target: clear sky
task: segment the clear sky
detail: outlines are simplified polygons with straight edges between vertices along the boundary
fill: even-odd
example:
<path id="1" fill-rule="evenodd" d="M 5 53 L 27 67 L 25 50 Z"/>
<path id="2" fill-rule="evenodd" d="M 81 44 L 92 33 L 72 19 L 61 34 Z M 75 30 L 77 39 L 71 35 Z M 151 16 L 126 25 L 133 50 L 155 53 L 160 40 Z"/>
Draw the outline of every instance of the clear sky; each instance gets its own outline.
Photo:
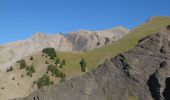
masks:
<path id="1" fill-rule="evenodd" d="M 18 40 L 25 39 L 37 32 L 51 33 L 52 34 L 60 32 L 65 33 L 82 29 L 96 30 L 112 28 L 116 26 L 121 25 L 126 27 L 130 29 L 142 23 L 152 16 L 170 16 L 170 0 L 0 0 L 0 44 L 6 43 L 12 41 Z"/>

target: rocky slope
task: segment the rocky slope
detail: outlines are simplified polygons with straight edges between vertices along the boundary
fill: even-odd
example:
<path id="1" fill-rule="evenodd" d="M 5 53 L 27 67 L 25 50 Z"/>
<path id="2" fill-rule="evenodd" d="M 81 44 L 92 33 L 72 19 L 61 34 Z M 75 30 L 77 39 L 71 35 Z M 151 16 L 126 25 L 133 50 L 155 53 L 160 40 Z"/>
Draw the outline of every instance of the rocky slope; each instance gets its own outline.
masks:
<path id="1" fill-rule="evenodd" d="M 107 30 L 95 31 L 82 30 L 77 32 L 70 32 L 67 36 L 68 40 L 70 40 L 71 41 L 73 45 L 73 49 L 75 50 L 82 51 L 91 50 L 95 48 L 103 46 L 119 39 L 126 35 L 129 31 L 129 30 L 121 26 L 117 27 L 116 27 L 112 29 Z"/>
<path id="2" fill-rule="evenodd" d="M 26 40 L 14 42 L 0 46 L 0 69 L 3 70 L 15 63 L 18 59 L 19 60 L 28 55 L 33 54 L 47 47 L 52 47 L 56 49 L 58 51 L 68 51 L 66 52 L 75 51 L 80 51 L 80 47 L 82 48 L 81 51 L 89 50 L 94 49 L 97 47 L 96 44 L 98 44 L 98 47 L 99 47 L 112 42 L 114 39 L 114 41 L 126 35 L 129 31 L 126 29 L 122 27 L 118 27 L 111 30 L 98 31 L 94 32 L 90 31 L 83 31 L 76 33 L 76 36 L 74 36 L 73 33 L 68 33 L 67 37 L 61 34 L 51 35 L 46 35 L 42 33 L 38 33 Z M 80 36 L 77 37 L 77 34 L 78 35 Z"/>
<path id="3" fill-rule="evenodd" d="M 5 69 L 13 64 L 18 60 L 19 60 L 28 55 L 33 54 L 37 52 L 42 50 L 44 48 L 50 47 L 54 47 L 56 50 L 61 51 L 71 51 L 72 49 L 72 45 L 70 41 L 66 39 L 63 35 L 59 34 L 53 35 L 45 35 L 41 33 L 38 33 L 36 34 L 30 38 L 26 40 L 14 42 L 7 44 L 3 45 L 0 49 L 0 69 Z"/>
<path id="4" fill-rule="evenodd" d="M 170 80 L 170 51 L 170 26 L 156 34 L 152 35 L 140 40 L 136 47 L 124 53 L 118 55 L 106 61 L 96 69 L 89 73 L 83 76 L 75 78 L 62 84 L 56 86 L 52 86 L 44 87 L 37 91 L 31 94 L 30 96 L 15 100 L 169 100 L 169 94 L 170 90 L 169 86 Z"/>

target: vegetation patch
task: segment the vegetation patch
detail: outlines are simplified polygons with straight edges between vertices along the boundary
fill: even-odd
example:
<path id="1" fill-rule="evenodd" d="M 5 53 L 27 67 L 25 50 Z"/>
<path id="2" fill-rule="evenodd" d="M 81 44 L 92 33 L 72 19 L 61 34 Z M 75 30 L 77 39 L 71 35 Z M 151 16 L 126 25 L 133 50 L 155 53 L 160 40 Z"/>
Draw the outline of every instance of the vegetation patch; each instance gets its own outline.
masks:
<path id="1" fill-rule="evenodd" d="M 50 81 L 50 79 L 48 75 L 44 74 L 40 79 L 39 77 L 38 81 L 36 81 L 32 84 L 37 84 L 38 88 L 41 88 L 43 86 L 48 86 L 54 84 L 54 82 L 52 81 Z"/>
<path id="2" fill-rule="evenodd" d="M 27 66 L 26 68 L 27 74 L 28 76 L 32 77 L 32 74 L 35 73 L 35 69 L 33 65 L 33 63 L 31 66 Z"/>
<path id="3" fill-rule="evenodd" d="M 56 67 L 52 65 L 49 65 L 47 69 L 47 73 L 50 71 L 52 74 L 52 76 L 59 77 L 60 77 L 60 70 Z"/>
<path id="4" fill-rule="evenodd" d="M 16 62 L 20 65 L 20 69 L 22 69 L 26 68 L 26 63 L 24 59 L 22 59 Z"/>
<path id="5" fill-rule="evenodd" d="M 53 58 L 57 57 L 56 52 L 54 48 L 46 48 L 41 51 L 46 54 L 51 58 L 49 59 L 55 59 Z"/>

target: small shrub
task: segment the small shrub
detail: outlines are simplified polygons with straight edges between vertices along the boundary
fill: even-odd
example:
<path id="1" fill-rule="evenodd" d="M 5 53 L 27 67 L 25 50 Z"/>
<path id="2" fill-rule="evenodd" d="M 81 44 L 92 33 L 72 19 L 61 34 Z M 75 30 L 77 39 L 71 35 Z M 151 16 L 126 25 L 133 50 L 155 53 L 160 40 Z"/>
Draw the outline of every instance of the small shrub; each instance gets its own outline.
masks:
<path id="1" fill-rule="evenodd" d="M 9 70 L 12 71 L 13 71 L 13 67 L 11 66 Z"/>
<path id="2" fill-rule="evenodd" d="M 22 74 L 21 77 L 22 78 L 25 76 Z"/>
<path id="3" fill-rule="evenodd" d="M 64 60 L 63 59 L 61 64 L 63 65 L 66 65 L 66 61 Z"/>
<path id="4" fill-rule="evenodd" d="M 33 56 L 32 57 L 31 55 L 30 60 L 33 60 Z"/>
<path id="5" fill-rule="evenodd" d="M 35 69 L 33 65 L 33 63 L 30 68 L 30 71 L 33 73 L 35 73 Z"/>
<path id="6" fill-rule="evenodd" d="M 33 64 L 30 66 L 28 66 L 26 67 L 27 75 L 28 76 L 32 77 L 32 74 L 35 73 L 35 69 L 33 65 Z"/>
<path id="7" fill-rule="evenodd" d="M 33 84 L 34 85 L 38 82 L 36 81 L 34 81 Z"/>
<path id="8" fill-rule="evenodd" d="M 57 58 L 55 64 L 57 64 L 55 65 L 60 64 L 60 60 L 61 59 Z"/>
<path id="9" fill-rule="evenodd" d="M 80 62 L 81 70 L 83 72 L 87 71 L 86 70 L 86 61 L 82 58 Z"/>
<path id="10" fill-rule="evenodd" d="M 60 77 L 62 78 L 66 78 L 66 74 L 62 71 L 60 73 Z"/>
<path id="11" fill-rule="evenodd" d="M 19 61 L 18 62 L 20 66 L 20 69 L 26 68 L 26 63 L 24 59 L 22 59 Z"/>
<path id="12" fill-rule="evenodd" d="M 49 64 L 49 62 L 47 61 L 45 61 L 45 64 Z"/>
<path id="13" fill-rule="evenodd" d="M 12 80 L 15 80 L 15 77 L 13 77 Z"/>
<path id="14" fill-rule="evenodd" d="M 13 67 L 12 66 L 9 68 L 7 68 L 6 72 L 8 72 L 13 71 Z"/>
<path id="15" fill-rule="evenodd" d="M 51 82 L 49 76 L 45 74 L 40 78 L 39 78 L 37 82 L 36 83 L 39 89 L 40 88 L 43 86 L 47 86 L 53 84 L 52 80 Z"/>
<path id="16" fill-rule="evenodd" d="M 1 87 L 2 90 L 6 88 L 5 87 Z"/>
<path id="17" fill-rule="evenodd" d="M 26 69 L 26 71 L 30 69 L 30 66 L 27 66 Z"/>
<path id="18" fill-rule="evenodd" d="M 61 64 L 60 63 L 59 68 L 63 68 L 63 65 Z"/>

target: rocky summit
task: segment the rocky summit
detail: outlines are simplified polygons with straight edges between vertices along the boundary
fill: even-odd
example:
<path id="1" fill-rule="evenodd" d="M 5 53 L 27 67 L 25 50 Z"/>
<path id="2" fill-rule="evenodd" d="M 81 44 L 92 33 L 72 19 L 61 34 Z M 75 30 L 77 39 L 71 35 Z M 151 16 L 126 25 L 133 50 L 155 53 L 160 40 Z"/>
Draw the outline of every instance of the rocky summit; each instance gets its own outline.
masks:
<path id="1" fill-rule="evenodd" d="M 140 40 L 138 44 L 132 49 L 124 53 L 118 55 L 114 57 L 109 60 L 107 60 L 96 69 L 82 76 L 69 80 L 62 84 L 44 87 L 27 97 L 18 99 L 15 100 L 170 100 L 169 92 L 170 92 L 170 53 L 170 25 L 166 28 L 157 33 L 153 35 L 148 36 Z"/>
<path id="2" fill-rule="evenodd" d="M 128 33 L 129 33 L 129 30 L 121 26 L 117 26 L 119 27 L 116 27 L 112 29 L 97 31 L 81 30 L 77 32 L 70 32 L 67 36 L 68 40 L 70 40 L 71 41 L 73 45 L 73 49 L 77 51 L 83 51 L 92 50 L 92 49 L 100 47 L 110 43 L 119 39 L 123 37 Z"/>

